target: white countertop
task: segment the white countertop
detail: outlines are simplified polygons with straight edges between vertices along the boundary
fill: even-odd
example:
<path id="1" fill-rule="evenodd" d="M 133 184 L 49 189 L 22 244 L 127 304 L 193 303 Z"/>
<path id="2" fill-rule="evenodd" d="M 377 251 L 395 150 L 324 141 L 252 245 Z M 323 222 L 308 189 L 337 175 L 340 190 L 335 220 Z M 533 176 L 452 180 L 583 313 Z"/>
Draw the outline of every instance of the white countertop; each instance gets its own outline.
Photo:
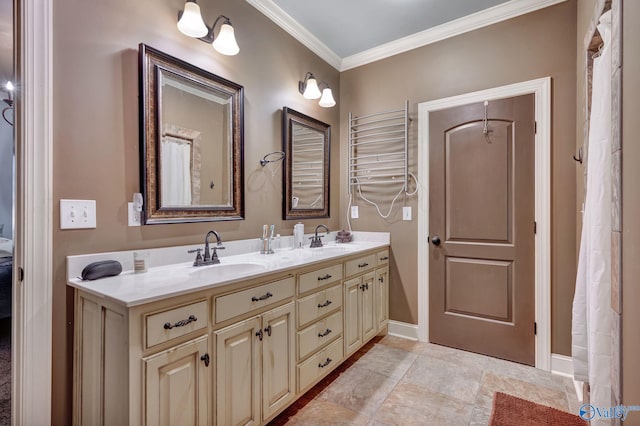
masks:
<path id="1" fill-rule="evenodd" d="M 192 266 L 194 255 L 188 255 L 191 260 L 184 261 L 186 250 L 202 246 L 185 246 L 160 249 L 139 250 L 148 252 L 150 267 L 147 273 L 133 273 L 133 251 L 127 251 L 71 256 L 67 257 L 67 282 L 70 286 L 130 307 L 154 301 L 198 291 L 279 272 L 383 247 L 390 244 L 389 233 L 354 233 L 354 242 L 341 244 L 329 243 L 321 248 L 312 249 L 307 247 L 300 249 L 283 248 L 270 255 L 262 255 L 257 251 L 243 252 L 243 248 L 250 249 L 255 247 L 255 240 L 246 240 L 224 243 L 229 251 L 218 251 L 221 264 L 196 267 Z M 83 268 L 90 263 L 107 259 L 119 260 L 122 264 L 124 271 L 120 275 L 91 281 L 83 281 L 79 277 Z M 180 261 L 172 263 L 166 261 L 177 253 Z M 284 246 L 291 237 L 283 237 Z"/>

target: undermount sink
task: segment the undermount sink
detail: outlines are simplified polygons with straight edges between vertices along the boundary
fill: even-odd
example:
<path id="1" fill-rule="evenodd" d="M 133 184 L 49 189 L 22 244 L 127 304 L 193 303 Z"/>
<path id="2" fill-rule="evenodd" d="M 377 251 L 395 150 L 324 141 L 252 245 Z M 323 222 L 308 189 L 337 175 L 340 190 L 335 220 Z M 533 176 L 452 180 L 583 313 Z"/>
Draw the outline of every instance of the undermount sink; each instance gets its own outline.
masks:
<path id="1" fill-rule="evenodd" d="M 249 274 L 257 273 L 266 271 L 269 268 L 265 265 L 260 263 L 243 262 L 235 263 L 222 263 L 214 265 L 205 266 L 194 268 L 190 275 L 198 277 L 202 277 L 223 278 L 228 279 L 234 276 L 245 276 Z"/>

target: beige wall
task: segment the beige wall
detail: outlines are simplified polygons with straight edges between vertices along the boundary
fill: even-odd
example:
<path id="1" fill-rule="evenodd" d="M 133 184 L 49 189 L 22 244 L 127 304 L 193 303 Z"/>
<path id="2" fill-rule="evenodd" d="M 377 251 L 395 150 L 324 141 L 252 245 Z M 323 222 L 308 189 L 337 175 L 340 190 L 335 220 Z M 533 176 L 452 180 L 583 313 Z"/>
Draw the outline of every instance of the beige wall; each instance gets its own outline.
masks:
<path id="1" fill-rule="evenodd" d="M 637 139 L 640 134 L 640 121 L 638 117 L 640 110 L 640 51 L 637 44 L 640 39 L 640 2 L 633 0 L 626 0 L 622 2 L 623 8 L 623 22 L 622 107 L 622 253 L 622 396 L 622 403 L 626 405 L 640 405 L 640 334 L 639 330 L 640 312 L 638 305 L 640 298 L 640 222 L 640 192 L 637 187 L 640 180 L 640 144 Z M 631 413 L 624 425 L 640 425 L 640 411 Z"/>
<path id="2" fill-rule="evenodd" d="M 97 201 L 97 228 L 93 230 L 56 230 L 53 235 L 54 258 L 53 321 L 53 424 L 70 424 L 71 395 L 73 304 L 72 291 L 65 285 L 65 256 L 83 253 L 200 243 L 209 229 L 217 229 L 225 240 L 259 237 L 262 223 L 275 223 L 277 231 L 287 236 L 292 233 L 293 221 L 281 221 L 282 186 L 281 169 L 273 176 L 269 167 L 261 168 L 258 161 L 268 152 L 281 149 L 281 108 L 285 105 L 330 124 L 335 130 L 331 160 L 337 164 L 339 152 L 338 146 L 339 106 L 327 109 L 318 107 L 317 102 L 304 100 L 297 90 L 298 82 L 307 70 L 329 83 L 337 96 L 339 92 L 339 73 L 309 51 L 243 0 L 199 1 L 205 19 L 210 25 L 219 13 L 231 18 L 241 50 L 238 56 L 228 57 L 219 54 L 209 45 L 183 35 L 176 29 L 176 15 L 184 4 L 183 0 L 135 0 L 87 1 L 55 0 L 54 5 L 54 106 L 54 206 L 62 198 L 93 199 Z M 127 226 L 126 204 L 139 189 L 138 89 L 137 47 L 142 42 L 244 86 L 245 90 L 245 183 L 246 221 L 145 226 L 133 228 Z M 330 229 L 336 229 L 339 222 L 339 178 L 337 173 L 332 176 L 331 219 L 305 221 L 307 232 L 318 223 L 327 223 Z M 59 223 L 58 209 L 54 208 L 53 224 Z"/>
<path id="3" fill-rule="evenodd" d="M 570 355 L 571 306 L 574 288 L 576 259 L 575 240 L 575 165 L 571 158 L 575 148 L 576 86 L 576 1 L 569 1 L 552 7 L 465 34 L 342 73 L 341 78 L 341 158 L 342 174 L 346 171 L 348 111 L 358 115 L 401 107 L 405 99 L 409 99 L 412 119 L 410 145 L 411 171 L 417 173 L 417 105 L 422 102 L 547 76 L 552 76 L 552 284 L 552 352 Z M 399 202 L 413 207 L 414 221 L 403 223 L 399 206 L 390 220 L 382 220 L 372 208 L 359 201 L 360 219 L 352 220 L 353 229 L 387 231 L 392 232 L 392 263 L 390 297 L 390 317 L 395 320 L 417 324 L 417 249 L 418 239 L 427 236 L 417 236 L 417 196 Z M 346 189 L 342 184 L 342 200 L 348 200 Z M 344 212 L 341 219 L 345 223 Z"/>

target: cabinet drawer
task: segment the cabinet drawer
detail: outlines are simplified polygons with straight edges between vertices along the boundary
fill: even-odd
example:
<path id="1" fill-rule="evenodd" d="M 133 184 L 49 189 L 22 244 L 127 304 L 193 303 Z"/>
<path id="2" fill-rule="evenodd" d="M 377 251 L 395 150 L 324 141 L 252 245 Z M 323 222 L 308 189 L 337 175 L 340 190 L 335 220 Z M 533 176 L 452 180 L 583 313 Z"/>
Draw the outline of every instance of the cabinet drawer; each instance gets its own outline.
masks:
<path id="1" fill-rule="evenodd" d="M 206 329 L 208 325 L 208 320 L 207 316 L 208 310 L 206 300 L 196 302 L 163 311 L 145 315 L 145 348 L 149 348 L 200 329 Z"/>
<path id="2" fill-rule="evenodd" d="M 215 300 L 215 319 L 216 323 L 224 321 L 250 312 L 253 310 L 265 307 L 293 296 L 295 291 L 294 284 L 296 280 L 292 277 L 281 280 L 265 284 L 252 288 L 217 297 Z"/>
<path id="3" fill-rule="evenodd" d="M 351 276 L 363 272 L 368 271 L 376 267 L 376 254 L 370 254 L 365 256 L 352 260 L 346 262 L 345 267 L 346 272 L 346 276 Z"/>
<path id="4" fill-rule="evenodd" d="M 311 272 L 299 275 L 299 293 L 301 294 L 332 283 L 340 281 L 342 278 L 342 264 L 339 264 L 327 267 Z"/>
<path id="5" fill-rule="evenodd" d="M 326 375 L 336 367 L 342 361 L 343 355 L 343 341 L 341 337 L 325 348 L 304 362 L 298 365 L 298 393 L 306 388 L 320 378 Z"/>
<path id="6" fill-rule="evenodd" d="M 342 285 L 338 285 L 321 291 L 297 300 L 298 326 L 299 328 L 334 310 L 342 306 Z"/>
<path id="7" fill-rule="evenodd" d="M 376 253 L 377 266 L 387 265 L 389 262 L 389 251 L 388 249 L 386 250 L 380 251 Z"/>
<path id="8" fill-rule="evenodd" d="M 317 322 L 297 333 L 298 335 L 298 359 L 302 359 L 313 352 L 327 342 L 331 341 L 342 333 L 343 323 L 342 312 L 341 310 L 326 318 Z"/>

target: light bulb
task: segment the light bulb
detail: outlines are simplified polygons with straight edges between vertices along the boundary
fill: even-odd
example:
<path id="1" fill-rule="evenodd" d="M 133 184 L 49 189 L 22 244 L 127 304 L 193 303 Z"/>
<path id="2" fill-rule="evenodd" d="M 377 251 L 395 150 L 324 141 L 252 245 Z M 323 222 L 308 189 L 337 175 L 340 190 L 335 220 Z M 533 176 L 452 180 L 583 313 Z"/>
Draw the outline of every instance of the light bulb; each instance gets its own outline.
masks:
<path id="1" fill-rule="evenodd" d="M 323 89 L 322 94 L 322 96 L 318 104 L 322 107 L 333 107 L 336 103 L 333 97 L 331 89 L 327 87 L 327 88 Z"/>
<path id="2" fill-rule="evenodd" d="M 11 81 L 7 81 L 7 84 L 6 82 L 5 87 L 7 91 L 12 92 L 14 90 L 14 86 Z"/>
<path id="3" fill-rule="evenodd" d="M 193 0 L 189 0 L 185 3 L 183 12 L 177 24 L 178 29 L 184 34 L 191 37 L 198 38 L 206 36 L 209 30 L 208 29 L 202 18 L 198 4 Z"/>
<path id="4" fill-rule="evenodd" d="M 222 54 L 232 56 L 238 54 L 240 49 L 235 39 L 234 30 L 230 23 L 225 23 L 221 25 L 220 31 L 218 35 L 213 42 L 213 46 L 215 50 Z"/>

